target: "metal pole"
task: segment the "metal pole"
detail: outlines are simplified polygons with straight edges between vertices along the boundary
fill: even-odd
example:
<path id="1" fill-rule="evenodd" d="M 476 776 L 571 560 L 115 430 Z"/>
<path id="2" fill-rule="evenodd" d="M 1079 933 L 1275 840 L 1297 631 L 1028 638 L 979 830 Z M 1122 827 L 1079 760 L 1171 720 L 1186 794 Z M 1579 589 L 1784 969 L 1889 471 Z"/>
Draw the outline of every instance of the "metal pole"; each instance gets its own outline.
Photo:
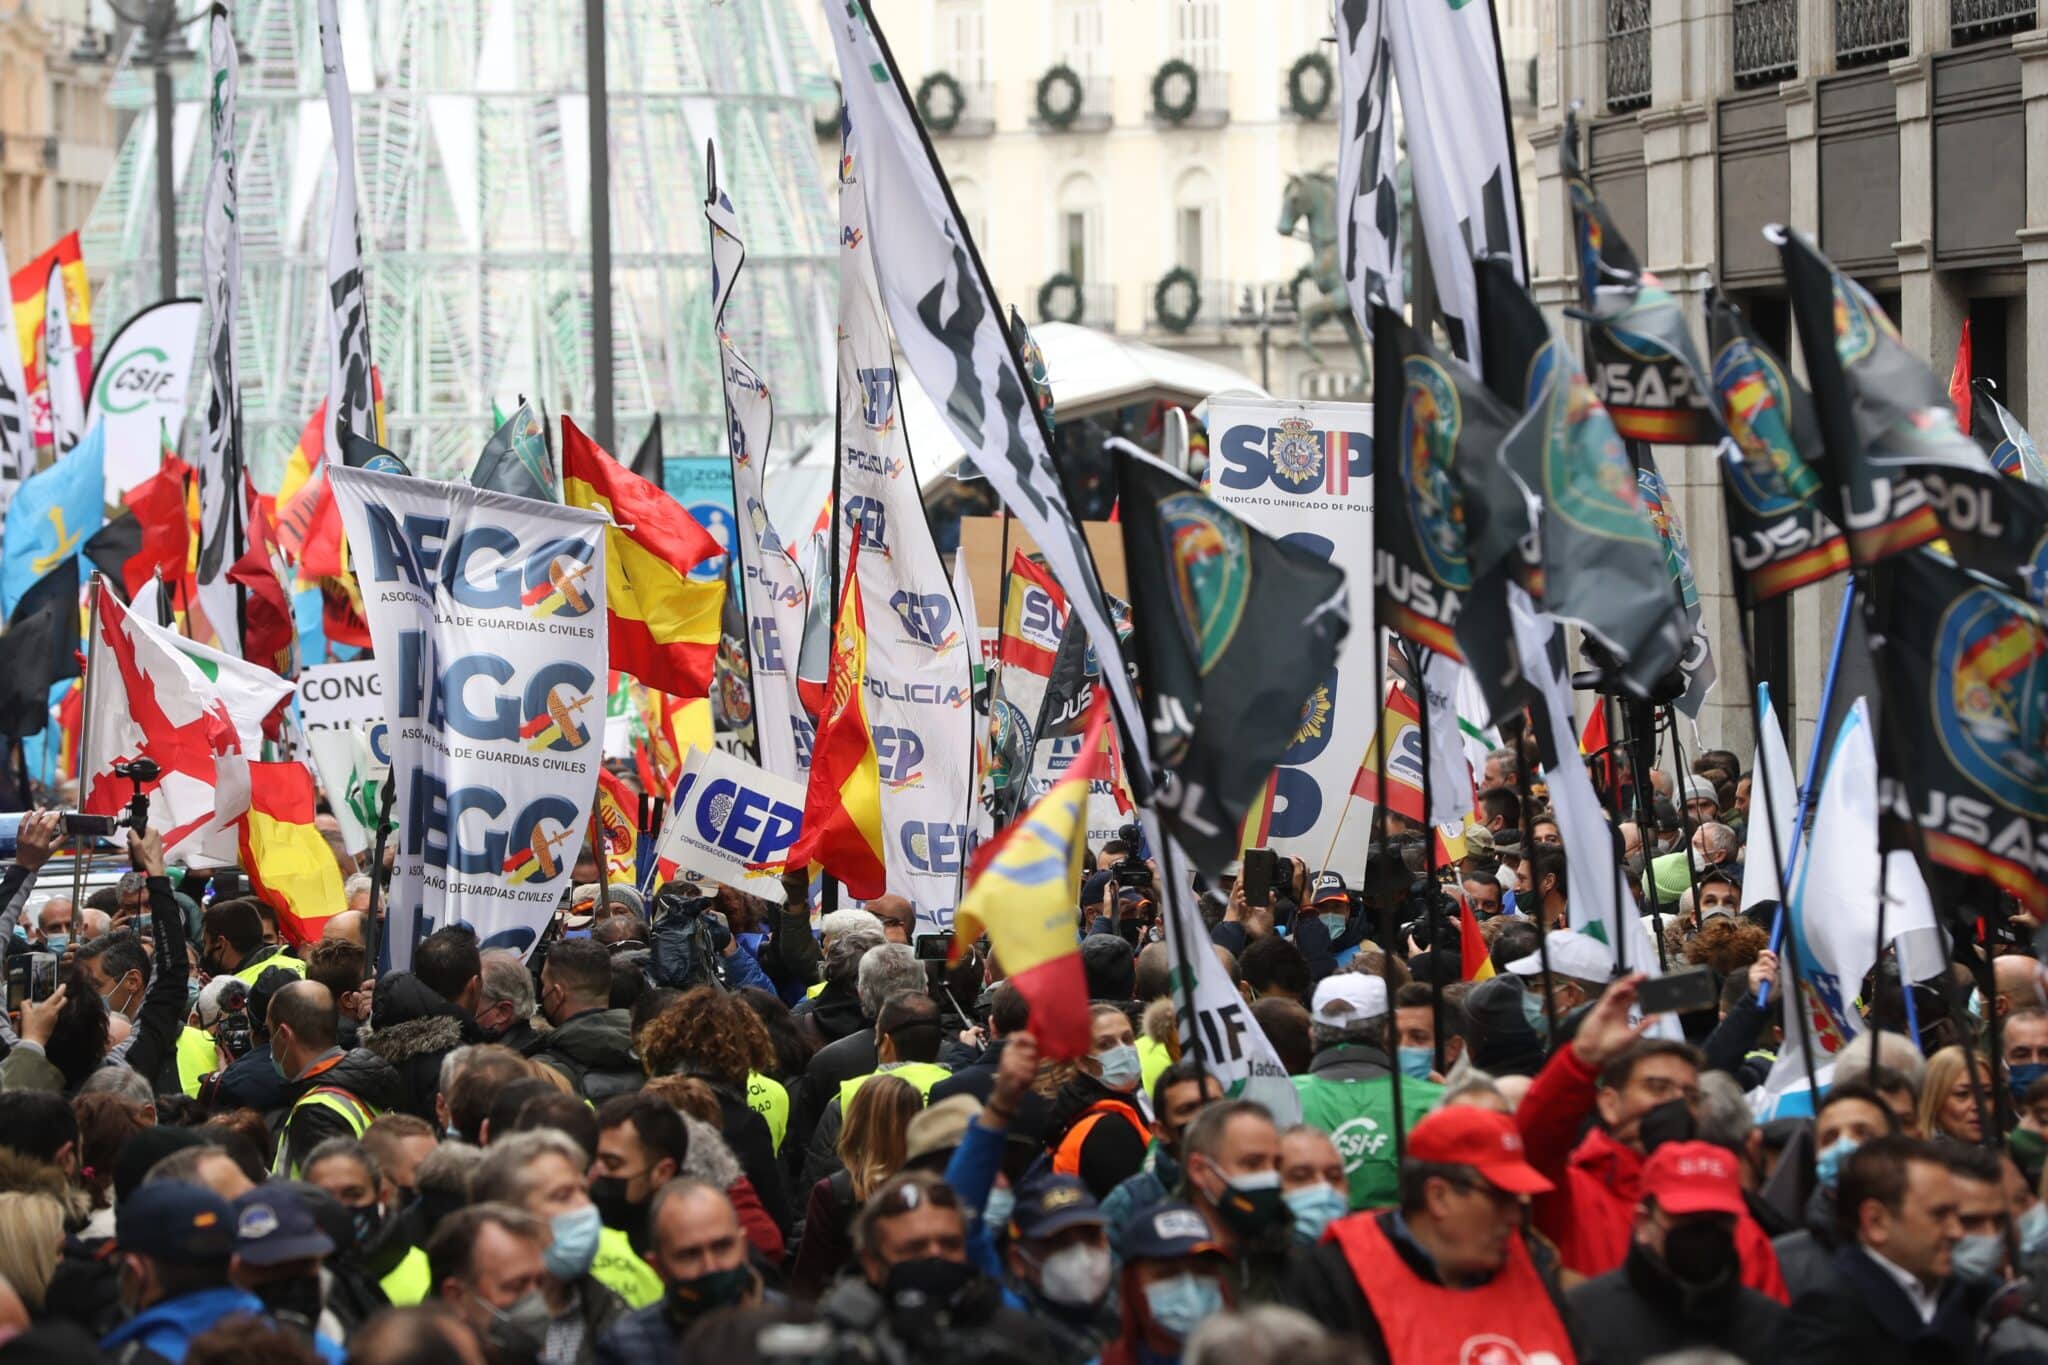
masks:
<path id="1" fill-rule="evenodd" d="M 178 245 L 176 218 L 177 191 L 173 131 L 175 104 L 168 49 L 175 21 L 173 0 L 159 0 L 151 9 L 148 39 L 154 60 L 155 162 L 160 259 L 159 266 L 159 290 L 163 299 L 177 295 Z"/>
<path id="2" fill-rule="evenodd" d="M 584 0 L 586 70 L 588 95 L 588 141 L 591 249 L 593 408 L 593 427 L 597 444 L 607 450 L 615 449 L 612 356 L 613 339 L 609 181 L 608 108 L 604 0 Z"/>

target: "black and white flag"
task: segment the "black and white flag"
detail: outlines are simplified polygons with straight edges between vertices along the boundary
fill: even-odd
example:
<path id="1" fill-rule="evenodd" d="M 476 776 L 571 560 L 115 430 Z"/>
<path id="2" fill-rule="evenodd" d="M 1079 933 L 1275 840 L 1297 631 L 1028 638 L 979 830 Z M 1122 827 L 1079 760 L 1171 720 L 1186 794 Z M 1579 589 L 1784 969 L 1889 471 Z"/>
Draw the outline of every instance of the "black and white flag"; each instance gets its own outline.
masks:
<path id="1" fill-rule="evenodd" d="M 27 387 L 19 345 L 3 344 L 13 336 L 11 331 L 0 334 L 0 517 L 4 513 L 19 483 L 37 470 L 33 428 L 29 420 Z M 11 278 L 7 264 L 4 241 L 0 241 L 0 278 Z"/>
<path id="2" fill-rule="evenodd" d="M 1392 117 L 1392 63 L 1384 0 L 1338 0 L 1334 14 L 1338 52 L 1340 143 L 1337 180 L 1338 253 L 1352 312 L 1369 335 L 1372 302 L 1376 299 L 1398 312 L 1403 306 L 1401 219 L 1396 179 L 1398 152 Z"/>
<path id="3" fill-rule="evenodd" d="M 383 437 L 377 429 L 371 372 L 372 362 L 357 198 L 352 103 L 338 21 L 336 0 L 321 0 L 318 6 L 323 73 L 336 163 L 335 185 L 327 253 L 327 299 L 329 310 L 329 372 L 326 411 L 328 460 L 341 461 L 344 444 L 339 434 L 343 429 L 375 442 Z"/>
<path id="4" fill-rule="evenodd" d="M 199 474 L 201 518 L 197 580 L 200 605 L 219 636 L 220 649 L 241 657 L 240 589 L 228 580 L 228 571 L 243 555 L 246 526 L 241 410 L 233 332 L 240 294 L 241 252 L 235 147 L 239 61 L 229 8 L 216 0 L 210 13 L 209 99 L 213 154 L 204 199 L 202 255 L 210 314 L 207 355 L 211 385 Z"/>

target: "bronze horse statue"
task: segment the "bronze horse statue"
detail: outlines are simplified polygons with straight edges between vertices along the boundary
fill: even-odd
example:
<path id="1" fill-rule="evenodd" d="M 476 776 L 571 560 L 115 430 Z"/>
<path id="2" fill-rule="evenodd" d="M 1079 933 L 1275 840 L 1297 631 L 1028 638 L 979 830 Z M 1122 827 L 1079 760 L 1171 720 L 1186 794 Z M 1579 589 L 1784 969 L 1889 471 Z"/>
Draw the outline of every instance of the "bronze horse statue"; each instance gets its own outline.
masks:
<path id="1" fill-rule="evenodd" d="M 1360 329 L 1352 313 L 1339 263 L 1335 207 L 1336 191 L 1334 175 L 1319 172 L 1289 175 L 1283 195 L 1277 230 L 1283 236 L 1300 238 L 1303 221 L 1313 256 L 1302 274 L 1316 285 L 1321 297 L 1311 303 L 1297 298 L 1301 346 L 1315 365 L 1325 363 L 1311 336 L 1317 328 L 1334 318 L 1342 325 L 1359 367 L 1362 385 L 1369 370 Z"/>

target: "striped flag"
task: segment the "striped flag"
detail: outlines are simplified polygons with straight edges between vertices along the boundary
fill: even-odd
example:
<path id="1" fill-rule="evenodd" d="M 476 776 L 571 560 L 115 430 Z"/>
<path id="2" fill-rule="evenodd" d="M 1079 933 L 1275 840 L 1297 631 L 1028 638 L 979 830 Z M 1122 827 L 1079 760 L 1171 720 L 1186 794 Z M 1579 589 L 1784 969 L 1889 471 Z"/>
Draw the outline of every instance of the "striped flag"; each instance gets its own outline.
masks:
<path id="1" fill-rule="evenodd" d="M 280 934 L 294 945 L 320 940 L 324 922 L 347 906 L 338 862 L 326 839 L 315 826 L 315 788 L 311 772 L 300 762 L 249 762 L 250 801 L 237 830 L 241 862 L 258 897 L 277 911 Z"/>

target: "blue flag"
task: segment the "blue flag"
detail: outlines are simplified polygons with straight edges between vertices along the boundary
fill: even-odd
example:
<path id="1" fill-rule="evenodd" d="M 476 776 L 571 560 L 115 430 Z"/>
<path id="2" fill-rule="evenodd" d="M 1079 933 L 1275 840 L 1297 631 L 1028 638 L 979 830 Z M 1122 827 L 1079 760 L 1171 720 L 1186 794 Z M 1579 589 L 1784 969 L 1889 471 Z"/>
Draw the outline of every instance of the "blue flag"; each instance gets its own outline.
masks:
<path id="1" fill-rule="evenodd" d="M 7 509 L 4 534 L 0 534 L 0 617 L 9 616 L 24 593 L 68 556 L 80 555 L 87 540 L 102 526 L 104 518 L 104 423 L 98 422 L 69 454 L 21 483 Z"/>

